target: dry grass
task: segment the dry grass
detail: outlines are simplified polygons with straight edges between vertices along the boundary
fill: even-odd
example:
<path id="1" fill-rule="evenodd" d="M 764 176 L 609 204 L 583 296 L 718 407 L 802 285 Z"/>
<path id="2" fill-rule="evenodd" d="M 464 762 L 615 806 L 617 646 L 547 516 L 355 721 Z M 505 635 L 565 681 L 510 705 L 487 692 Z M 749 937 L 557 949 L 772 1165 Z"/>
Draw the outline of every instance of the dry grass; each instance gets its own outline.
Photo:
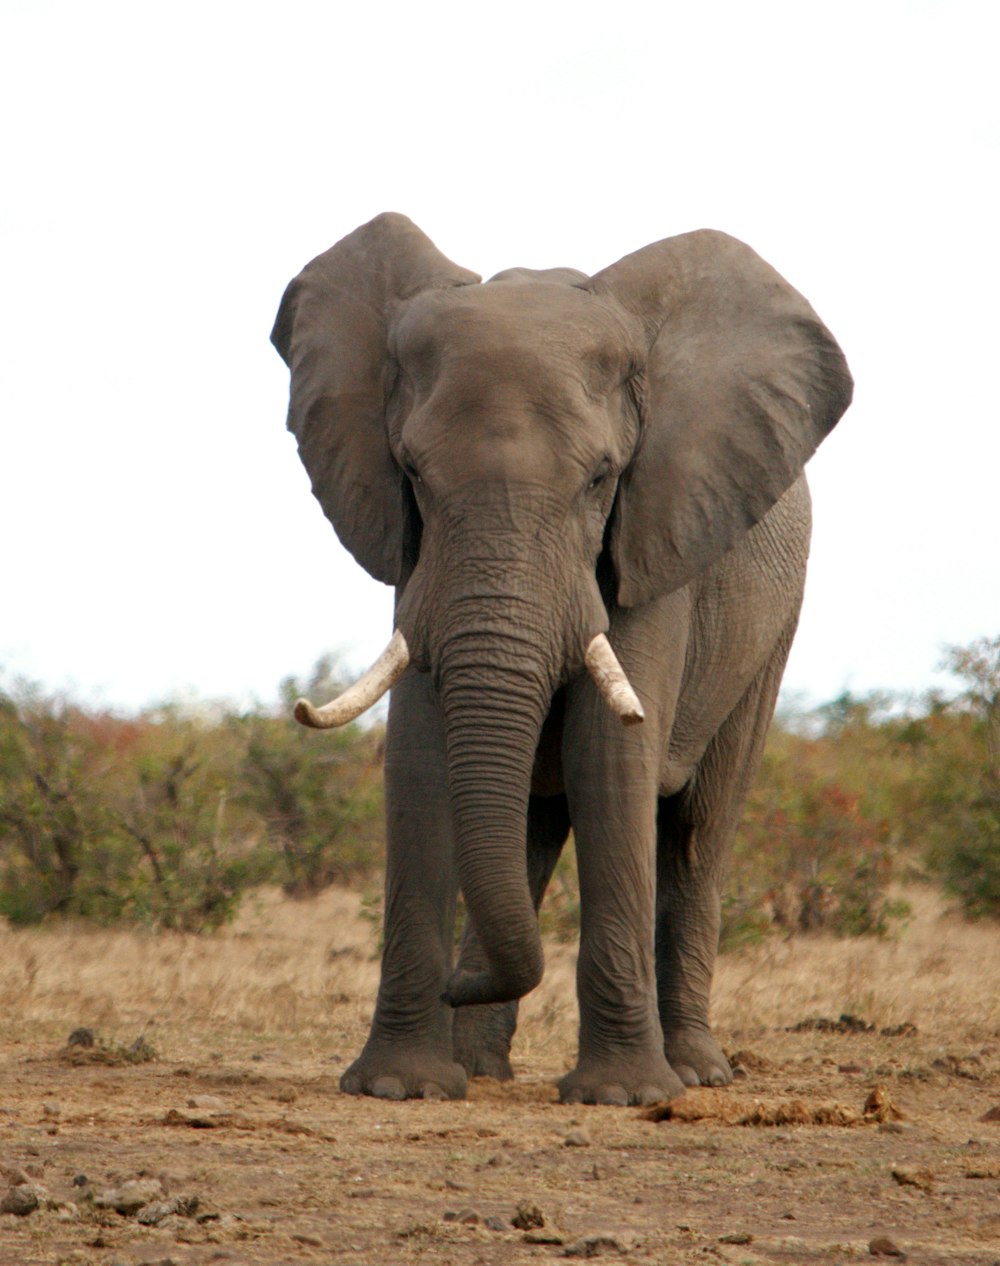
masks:
<path id="1" fill-rule="evenodd" d="M 0 1189 L 22 1170 L 41 1184 L 57 1207 L 0 1219 L 0 1261 L 54 1266 L 173 1261 L 198 1266 L 226 1259 L 252 1266 L 321 1261 L 346 1266 L 404 1262 L 537 1266 L 540 1249 L 510 1223 L 517 1206 L 529 1197 L 567 1237 L 633 1244 L 628 1261 L 696 1263 L 719 1259 L 775 1263 L 868 1260 L 872 1238 L 886 1233 L 916 1260 L 970 1266 L 994 1262 L 1000 1227 L 993 1176 L 1000 1051 L 988 1038 L 1000 1028 L 994 965 L 1000 960 L 1000 927 L 963 924 L 926 891 L 915 893 L 912 924 L 898 943 L 778 940 L 720 962 L 715 1007 L 718 1034 L 748 1073 L 726 1090 L 692 1091 L 660 1126 L 634 1111 L 558 1105 L 552 1081 L 575 1059 L 576 1023 L 573 947 L 550 944 L 545 982 L 525 1001 L 514 1056 L 519 1079 L 511 1085 L 478 1078 L 465 1102 L 397 1104 L 337 1094 L 337 1077 L 363 1043 L 377 988 L 376 930 L 355 893 L 335 891 L 298 903 L 269 890 L 247 906 L 234 927 L 210 936 L 101 931 L 64 925 L 0 934 Z M 75 1183 L 81 1172 L 98 1192 L 132 1175 L 160 1175 L 172 1195 L 198 1197 L 208 1220 L 177 1215 L 153 1227 L 94 1207 Z M 910 1021 L 920 1030 L 903 1036 L 784 1030 L 798 1021 L 849 1011 L 882 1026 Z M 104 1047 L 69 1054 L 61 1048 L 72 1028 L 96 1027 Z M 867 1108 L 879 1094 L 905 1118 L 879 1125 Z M 159 1058 L 131 1061 L 128 1048 L 143 1035 Z M 208 1109 L 199 1096 L 211 1098 L 211 1128 L 187 1128 Z M 473 1222 L 454 1220 L 468 1206 Z"/>
<path id="2" fill-rule="evenodd" d="M 114 1040 L 130 1040 L 143 1031 L 154 1045 L 168 1040 L 176 1057 L 205 1050 L 214 1033 L 253 1047 L 263 1044 L 279 1051 L 289 1041 L 345 1061 L 363 1042 L 377 987 L 378 968 L 374 929 L 354 892 L 331 890 L 309 901 L 293 901 L 267 890 L 247 905 L 234 926 L 212 936 L 101 930 L 62 924 L 35 930 L 0 930 L 0 1033 L 9 1038 L 64 1037 L 74 1026 L 89 1025 Z M 781 1028 L 810 1017 L 854 1013 L 882 1027 L 911 1021 L 925 1036 L 976 1041 L 1000 1031 L 1000 998 L 995 973 L 1000 957 L 1000 925 L 967 923 L 947 911 L 935 893 L 922 889 L 907 894 L 915 910 L 910 924 L 897 941 L 839 940 L 823 936 L 773 941 L 720 961 L 712 1009 L 723 1041 L 766 1028 Z M 514 1057 L 523 1072 L 558 1072 L 571 1065 L 575 1046 L 574 950 L 570 946 L 550 944 L 544 984 L 524 1002 Z"/>
<path id="3" fill-rule="evenodd" d="M 894 940 L 865 939 L 841 940 L 826 936 L 774 939 L 746 953 L 721 959 L 714 993 L 713 1016 L 720 1029 L 734 1031 L 787 1026 L 809 1017 L 837 1017 L 843 1013 L 858 1015 L 882 1028 L 912 1022 L 924 1035 L 942 1040 L 982 1040 L 1000 1031 L 1000 994 L 996 975 L 1000 959 L 1000 924 L 993 922 L 971 923 L 949 909 L 936 891 L 921 887 L 905 892 L 914 912 L 905 930 Z"/>

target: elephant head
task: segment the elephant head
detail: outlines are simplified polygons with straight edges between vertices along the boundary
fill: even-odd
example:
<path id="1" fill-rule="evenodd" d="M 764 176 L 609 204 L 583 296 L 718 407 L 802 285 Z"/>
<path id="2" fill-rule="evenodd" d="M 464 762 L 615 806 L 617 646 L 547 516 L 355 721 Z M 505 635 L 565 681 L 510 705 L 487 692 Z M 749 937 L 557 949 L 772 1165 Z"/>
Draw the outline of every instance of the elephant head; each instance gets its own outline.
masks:
<path id="1" fill-rule="evenodd" d="M 288 422 L 322 508 L 345 546 L 374 577 L 397 586 L 396 633 L 385 656 L 347 696 L 320 710 L 301 700 L 296 715 L 308 724 L 341 724 L 371 704 L 410 663 L 434 676 L 445 724 L 459 881 L 492 970 L 451 982 L 449 999 L 457 1004 L 519 997 L 539 982 L 543 960 L 525 873 L 525 813 L 537 740 L 555 690 L 587 668 L 624 721 L 641 720 L 641 709 L 606 640 L 609 606 L 637 607 L 685 585 L 730 549 L 781 497 L 850 402 L 851 382 L 841 351 L 805 300 L 747 246 L 717 231 L 698 231 L 649 245 L 590 278 L 570 270 L 510 270 L 487 283 L 447 260 L 407 218 L 387 213 L 364 225 L 305 267 L 284 294 L 272 338 L 292 372 Z"/>

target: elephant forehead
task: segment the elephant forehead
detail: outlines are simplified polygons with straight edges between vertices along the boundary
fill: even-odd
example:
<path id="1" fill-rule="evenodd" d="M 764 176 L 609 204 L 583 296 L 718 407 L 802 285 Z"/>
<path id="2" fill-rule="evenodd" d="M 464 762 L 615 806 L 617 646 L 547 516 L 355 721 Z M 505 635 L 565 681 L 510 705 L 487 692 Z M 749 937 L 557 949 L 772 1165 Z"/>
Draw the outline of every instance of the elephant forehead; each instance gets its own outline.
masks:
<path id="1" fill-rule="evenodd" d="M 542 400 L 538 394 L 520 393 L 489 382 L 487 377 L 463 390 L 446 375 L 443 384 L 403 418 L 398 438 L 404 450 L 433 483 L 435 473 L 449 484 L 501 482 L 572 484 L 606 452 L 617 449 L 616 435 L 605 410 L 581 407 L 566 390 L 558 401 Z"/>
<path id="2" fill-rule="evenodd" d="M 640 359 L 642 336 L 636 322 L 588 292 L 563 284 L 509 281 L 423 293 L 404 305 L 392 326 L 391 347 L 396 358 L 419 378 L 433 378 L 443 369 L 459 366 L 473 374 L 478 368 L 490 369 L 495 376 L 532 380 L 569 375 L 578 378 L 588 391 L 605 391 L 621 382 Z"/>

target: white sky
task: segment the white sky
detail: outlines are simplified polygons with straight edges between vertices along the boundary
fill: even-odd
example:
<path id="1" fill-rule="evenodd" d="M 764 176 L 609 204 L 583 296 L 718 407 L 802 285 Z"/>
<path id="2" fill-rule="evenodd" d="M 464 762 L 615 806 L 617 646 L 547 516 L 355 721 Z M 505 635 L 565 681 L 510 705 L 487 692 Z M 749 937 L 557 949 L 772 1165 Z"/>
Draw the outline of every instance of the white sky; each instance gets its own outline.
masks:
<path id="1" fill-rule="evenodd" d="M 283 287 L 306 261 L 382 209 L 408 213 L 454 261 L 487 275 L 514 264 L 598 269 L 649 241 L 706 225 L 745 239 L 809 298 L 845 348 L 856 379 L 856 403 L 810 466 L 817 523 L 806 606 L 785 687 L 818 702 L 847 689 L 921 690 L 933 682 L 941 646 L 1000 631 L 1000 430 L 996 401 L 999 187 L 998 5 L 951 0 L 612 2 L 252 2 L 90 3 L 4 0 L 0 12 L 0 580 L 0 668 L 118 707 L 183 695 L 272 698 L 278 681 L 332 648 L 359 667 L 391 632 L 391 591 L 368 578 L 341 548 L 313 499 L 284 422 L 288 375 L 267 338 Z"/>

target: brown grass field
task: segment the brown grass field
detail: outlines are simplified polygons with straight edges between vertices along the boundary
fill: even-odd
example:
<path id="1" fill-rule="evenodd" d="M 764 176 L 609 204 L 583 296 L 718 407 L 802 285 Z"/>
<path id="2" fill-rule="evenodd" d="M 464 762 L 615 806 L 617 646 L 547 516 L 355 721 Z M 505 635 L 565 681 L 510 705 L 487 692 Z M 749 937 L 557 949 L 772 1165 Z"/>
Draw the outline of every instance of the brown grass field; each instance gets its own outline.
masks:
<path id="1" fill-rule="evenodd" d="M 518 1263 L 600 1256 L 636 1263 L 831 1263 L 873 1259 L 982 1266 L 1000 1262 L 1000 925 L 963 923 L 928 889 L 908 893 L 914 915 L 899 940 L 776 939 L 720 962 L 713 1005 L 716 1033 L 743 1073 L 731 1088 L 688 1094 L 671 1120 L 647 1121 L 641 1110 L 559 1106 L 551 1083 L 574 1061 L 573 947 L 549 944 L 546 981 L 523 1005 L 512 1084 L 474 1081 L 468 1101 L 392 1103 L 340 1095 L 337 1078 L 364 1041 L 377 983 L 376 935 L 357 894 L 333 890 L 304 903 L 263 892 L 224 933 L 202 937 L 65 927 L 0 933 L 0 1198 L 39 1202 L 31 1213 L 0 1212 L 0 1263 L 126 1266 L 279 1264 Z M 791 1032 L 802 1020 L 837 1020 L 846 1013 L 875 1026 L 863 1032 L 845 1025 Z M 82 1025 L 96 1030 L 95 1047 L 66 1047 L 69 1033 Z M 543 1227 L 512 1226 L 518 1206 L 535 1205 Z"/>

